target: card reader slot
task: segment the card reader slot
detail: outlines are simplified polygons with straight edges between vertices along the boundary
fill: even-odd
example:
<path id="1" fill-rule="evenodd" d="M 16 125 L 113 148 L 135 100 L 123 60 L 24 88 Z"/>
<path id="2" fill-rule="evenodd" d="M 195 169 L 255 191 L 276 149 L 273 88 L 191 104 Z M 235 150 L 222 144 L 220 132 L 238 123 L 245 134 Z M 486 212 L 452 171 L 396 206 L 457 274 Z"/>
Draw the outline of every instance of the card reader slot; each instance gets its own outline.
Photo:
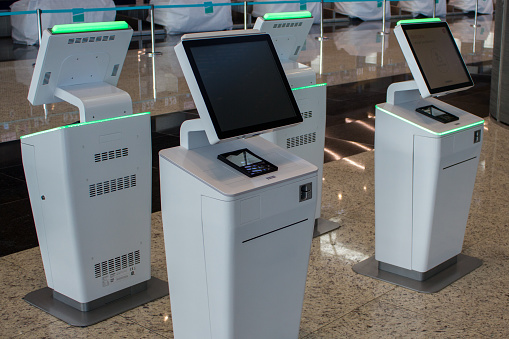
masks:
<path id="1" fill-rule="evenodd" d="M 468 159 L 467 159 L 452 165 L 450 165 L 448 166 L 443 168 L 443 170 L 447 169 L 460 164 L 476 159 L 478 157 L 473 157 Z"/>
<path id="2" fill-rule="evenodd" d="M 246 240 L 242 241 L 242 243 L 245 243 L 256 239 L 267 235 L 281 230 L 295 225 L 299 224 L 308 220 L 308 218 L 307 218 L 300 221 L 287 225 L 271 231 L 254 237 Z"/>

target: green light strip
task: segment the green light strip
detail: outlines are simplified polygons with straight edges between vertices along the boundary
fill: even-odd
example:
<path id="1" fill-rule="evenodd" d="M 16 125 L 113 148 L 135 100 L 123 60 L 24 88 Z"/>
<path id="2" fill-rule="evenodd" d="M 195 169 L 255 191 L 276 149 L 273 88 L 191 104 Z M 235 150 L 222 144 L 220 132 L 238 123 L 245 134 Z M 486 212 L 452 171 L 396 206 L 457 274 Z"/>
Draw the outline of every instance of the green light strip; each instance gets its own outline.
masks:
<path id="1" fill-rule="evenodd" d="M 86 125 L 99 123 L 127 118 L 150 114 L 150 112 L 143 112 L 145 113 L 140 113 L 111 118 L 94 121 L 80 123 L 63 126 L 58 127 L 47 130 L 34 133 L 22 136 L 20 136 L 20 140 L 21 139 L 47 133 L 58 130 L 63 129 L 81 126 Z"/>
<path id="2" fill-rule="evenodd" d="M 413 19 L 401 20 L 397 22 L 397 25 L 404 24 L 411 24 L 420 23 L 435 22 L 439 22 L 443 21 L 439 18 L 425 18 L 421 19 Z"/>
<path id="3" fill-rule="evenodd" d="M 298 11 L 296 12 L 292 12 L 270 13 L 266 13 L 263 17 L 263 19 L 267 21 L 272 20 L 277 20 L 296 19 L 307 18 L 311 18 L 312 16 L 311 12 L 307 11 Z"/>
<path id="4" fill-rule="evenodd" d="M 428 132 L 435 135 L 441 136 L 456 132 L 473 127 L 479 125 L 484 124 L 484 120 L 467 125 L 443 132 L 436 132 L 432 131 L 406 119 L 399 116 L 382 108 L 377 105 L 376 104 L 376 108 L 396 118 L 406 122 L 412 125 Z"/>
<path id="5" fill-rule="evenodd" d="M 306 86 L 295 88 L 292 89 L 292 91 L 294 91 L 304 89 L 316 87 L 326 86 L 328 84 L 324 83 L 320 83 L 322 84 L 318 84 Z"/>
<path id="6" fill-rule="evenodd" d="M 111 22 L 97 22 L 89 23 L 69 24 L 55 25 L 51 30 L 52 34 L 80 33 L 81 32 L 103 31 L 114 30 L 128 29 L 129 28 L 128 24 L 124 21 L 113 21 Z"/>

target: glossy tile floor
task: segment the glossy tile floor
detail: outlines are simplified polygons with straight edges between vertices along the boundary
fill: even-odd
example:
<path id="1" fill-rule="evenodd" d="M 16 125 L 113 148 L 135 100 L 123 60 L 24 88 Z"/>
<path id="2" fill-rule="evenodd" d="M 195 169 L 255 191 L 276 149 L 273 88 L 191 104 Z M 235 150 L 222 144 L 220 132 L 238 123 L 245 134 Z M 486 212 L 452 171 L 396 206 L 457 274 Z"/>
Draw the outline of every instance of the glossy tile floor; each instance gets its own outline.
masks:
<path id="1" fill-rule="evenodd" d="M 460 338 L 506 337 L 509 332 L 509 238 L 508 234 L 509 222 L 509 129 L 487 118 L 482 151 L 465 238 L 463 253 L 480 258 L 485 262 L 480 268 L 436 294 L 421 294 L 353 273 L 351 266 L 374 254 L 374 207 L 373 148 L 374 104 L 384 101 L 387 84 L 405 78 L 405 66 L 388 63 L 382 67 L 380 62 L 390 55 L 395 59 L 402 58 L 392 34 L 388 39 L 393 42 L 382 60 L 380 50 L 372 60 L 332 44 L 336 36 L 360 26 L 355 26 L 328 33 L 332 39 L 323 44 L 335 49 L 336 57 L 332 50 L 320 67 L 331 71 L 317 75 L 320 80 L 326 78 L 329 85 L 327 147 L 328 161 L 324 166 L 324 187 L 321 217 L 341 223 L 341 228 L 313 240 L 300 331 L 300 338 L 376 338 L 387 337 Z M 29 305 L 21 299 L 27 293 L 46 286 L 39 249 L 35 248 L 0 257 L 0 315 L 1 337 L 129 337 L 142 338 L 173 337 L 169 298 L 163 298 L 88 328 L 71 327 Z M 461 43 L 463 54 L 478 78 L 476 91 L 446 99 L 466 106 L 480 116 L 486 116 L 489 81 L 485 75 L 491 56 L 488 34 L 475 45 L 467 39 Z M 192 110 L 153 120 L 154 148 L 167 147 L 175 137 L 175 124 L 194 115 Z M 152 214 L 152 275 L 167 280 L 160 211 Z M 11 167 L 3 167 L 0 174 L 19 179 L 20 171 Z M 333 147 L 336 141 L 361 147 L 355 150 Z M 358 49 L 376 35 L 370 34 L 365 40 L 360 39 L 352 46 Z M 26 222 L 25 218 L 11 217 L 15 226 Z M 26 117 L 26 126 L 44 119 Z M 2 219 L 13 209 L 4 207 L 1 212 Z M 455 22 L 469 28 L 469 19 Z M 150 101 L 151 105 L 164 107 L 164 98 L 161 103 Z M 177 102 L 187 95 L 175 96 Z M 143 88 L 151 88 L 148 80 Z M 158 175 L 154 163 L 154 176 Z"/>
<path id="2" fill-rule="evenodd" d="M 388 337 L 459 338 L 507 337 L 509 330 L 509 235 L 509 196 L 509 130 L 487 119 L 482 151 L 466 233 L 463 253 L 480 258 L 485 262 L 480 268 L 436 294 L 420 294 L 354 273 L 351 268 L 356 263 L 374 254 L 374 203 L 373 152 L 365 152 L 325 164 L 322 217 L 341 223 L 341 228 L 313 240 L 300 333 L 302 338 L 341 338 L 345 337 L 372 338 Z M 171 316 L 169 298 L 163 298 L 88 328 L 71 327 L 24 302 L 21 298 L 27 293 L 46 285 L 38 247 L 0 258 L 0 286 L 4 287 L 0 299 L 0 321 L 3 337 L 134 337 L 141 338 L 172 337 Z M 152 214 L 152 268 L 154 276 L 166 280 L 164 245 L 160 212 Z"/>

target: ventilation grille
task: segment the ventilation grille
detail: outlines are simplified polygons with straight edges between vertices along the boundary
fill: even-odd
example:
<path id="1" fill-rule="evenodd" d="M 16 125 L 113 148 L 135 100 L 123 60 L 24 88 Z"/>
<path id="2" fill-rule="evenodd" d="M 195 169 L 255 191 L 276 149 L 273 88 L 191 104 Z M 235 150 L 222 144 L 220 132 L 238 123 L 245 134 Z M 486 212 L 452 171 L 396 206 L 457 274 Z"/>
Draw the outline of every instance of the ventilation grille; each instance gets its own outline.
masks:
<path id="1" fill-rule="evenodd" d="M 115 35 L 111 35 L 107 36 L 96 36 L 90 37 L 76 38 L 72 38 L 68 39 L 68 44 L 90 43 L 99 42 L 113 41 L 115 39 Z"/>
<path id="2" fill-rule="evenodd" d="M 304 112 L 301 112 L 301 114 L 303 118 L 303 119 L 310 118 L 313 116 L 313 111 L 308 111 Z"/>
<path id="3" fill-rule="evenodd" d="M 113 179 L 98 183 L 89 185 L 89 193 L 90 197 L 94 197 L 106 194 L 136 186 L 136 174 L 122 177 L 115 179 Z"/>
<path id="4" fill-rule="evenodd" d="M 131 252 L 118 257 L 103 261 L 94 265 L 95 278 L 99 278 L 116 272 L 121 270 L 135 265 L 140 264 L 140 252 L 139 250 Z"/>
<path id="5" fill-rule="evenodd" d="M 49 82 L 51 76 L 51 72 L 46 72 L 43 79 L 42 85 L 47 85 Z"/>
<path id="6" fill-rule="evenodd" d="M 128 156 L 128 148 L 123 148 L 121 149 L 111 150 L 107 152 L 98 153 L 94 154 L 94 160 L 95 162 L 99 162 L 113 159 Z"/>
<path id="7" fill-rule="evenodd" d="M 287 23 L 283 23 L 275 24 L 274 23 L 273 28 L 280 28 L 293 27 L 297 27 L 302 26 L 302 22 L 297 22 L 299 23 L 293 22 L 289 22 Z"/>
<path id="8" fill-rule="evenodd" d="M 316 131 L 312 133 L 306 134 L 290 138 L 287 139 L 287 148 L 291 148 L 299 146 L 306 144 L 312 143 L 316 141 Z"/>

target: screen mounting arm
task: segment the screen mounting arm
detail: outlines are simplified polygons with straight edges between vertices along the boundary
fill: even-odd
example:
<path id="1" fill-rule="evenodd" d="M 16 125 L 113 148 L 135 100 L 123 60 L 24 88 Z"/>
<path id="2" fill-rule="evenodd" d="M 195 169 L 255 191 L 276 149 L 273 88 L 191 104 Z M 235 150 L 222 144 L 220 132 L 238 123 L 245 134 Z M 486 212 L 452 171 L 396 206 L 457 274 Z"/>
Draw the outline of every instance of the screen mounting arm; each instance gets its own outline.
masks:
<path id="1" fill-rule="evenodd" d="M 388 88 L 387 93 L 387 103 L 394 105 L 400 104 L 406 102 L 412 101 L 422 98 L 417 84 L 413 79 L 408 81 L 400 82 L 391 84 Z"/>
<path id="2" fill-rule="evenodd" d="M 201 119 L 185 120 L 181 126 L 180 133 L 180 142 L 181 146 L 189 150 L 210 145 L 210 143 L 206 134 L 205 129 L 202 123 Z"/>
<path id="3" fill-rule="evenodd" d="M 126 92 L 116 87 L 104 82 L 56 87 L 54 94 L 55 96 L 79 108 L 80 118 L 80 122 L 87 122 L 129 115 L 133 114 L 132 107 L 132 101 L 130 95 Z"/>

